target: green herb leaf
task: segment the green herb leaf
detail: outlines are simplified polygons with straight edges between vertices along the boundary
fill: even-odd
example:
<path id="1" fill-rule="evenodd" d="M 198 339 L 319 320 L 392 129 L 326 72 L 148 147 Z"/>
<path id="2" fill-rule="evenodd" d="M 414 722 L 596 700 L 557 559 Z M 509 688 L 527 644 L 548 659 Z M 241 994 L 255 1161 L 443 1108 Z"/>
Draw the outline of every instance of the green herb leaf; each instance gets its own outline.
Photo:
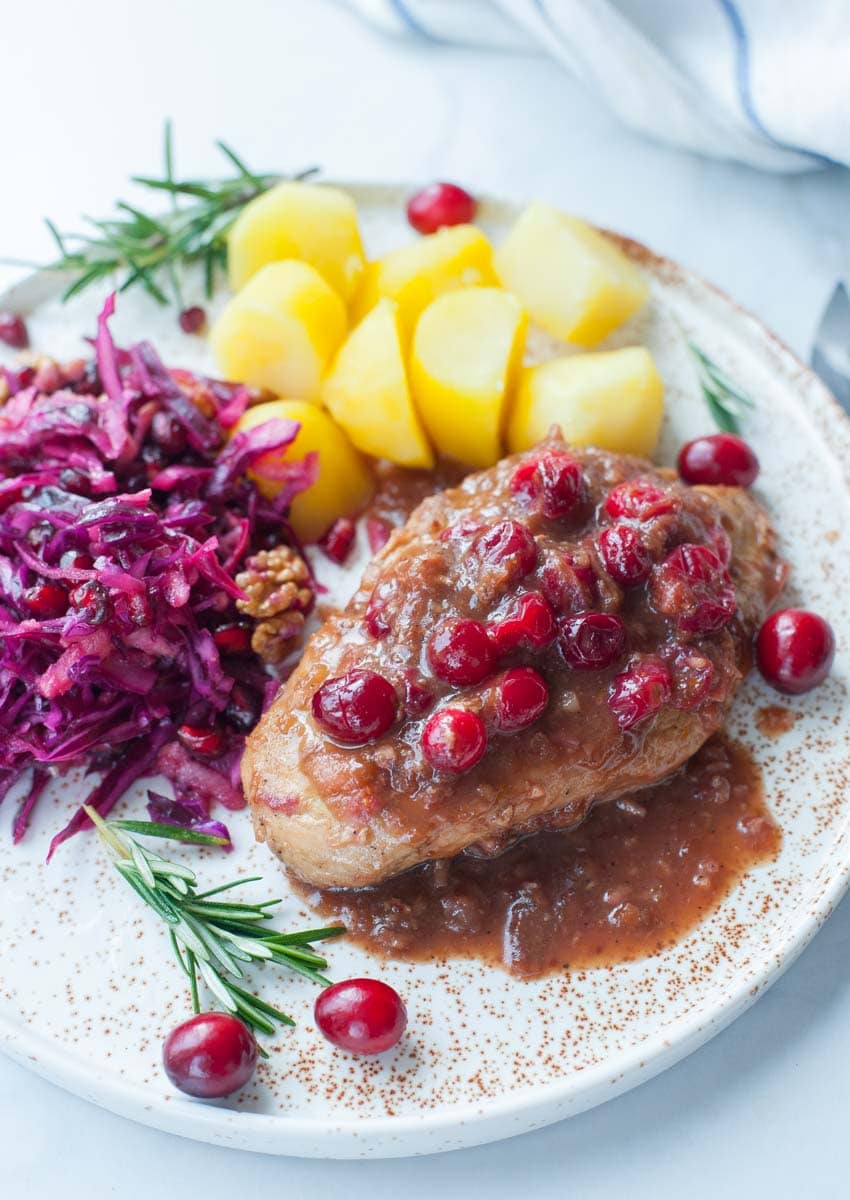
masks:
<path id="1" fill-rule="evenodd" d="M 740 420 L 747 410 L 755 407 L 753 399 L 738 386 L 700 347 L 689 341 L 688 346 L 695 360 L 698 377 L 705 402 L 717 426 L 723 431 L 736 434 L 740 433 Z"/>
<path id="2" fill-rule="evenodd" d="M 206 845 L 223 846 L 228 844 L 228 840 L 223 836 L 203 833 L 180 826 L 166 823 L 130 820 L 114 820 L 109 823 L 111 827 L 135 834 L 187 843 L 197 845 Z"/>

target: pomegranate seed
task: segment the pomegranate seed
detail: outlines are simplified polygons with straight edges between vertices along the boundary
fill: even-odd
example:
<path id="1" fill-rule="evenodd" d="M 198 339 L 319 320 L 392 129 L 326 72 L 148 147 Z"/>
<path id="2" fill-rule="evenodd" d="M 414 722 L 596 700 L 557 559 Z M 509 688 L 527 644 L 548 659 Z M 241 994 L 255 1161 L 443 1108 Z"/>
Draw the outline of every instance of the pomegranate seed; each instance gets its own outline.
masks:
<path id="1" fill-rule="evenodd" d="M 415 672 L 409 671 L 405 673 L 403 682 L 405 698 L 404 708 L 407 715 L 415 718 L 422 716 L 433 706 L 435 699 L 434 695 L 418 678 Z"/>
<path id="2" fill-rule="evenodd" d="M 661 660 L 653 656 L 648 656 L 635 662 L 613 680 L 609 688 L 608 705 L 622 731 L 626 731 L 656 714 L 671 699 L 671 683 L 669 671 Z"/>
<path id="3" fill-rule="evenodd" d="M 521 647 L 533 650 L 541 650 L 553 642 L 556 632 L 556 625 L 553 611 L 547 600 L 538 592 L 528 592 L 514 601 L 500 620 L 494 622 L 489 626 L 488 633 L 497 655 L 503 656 Z"/>
<path id="4" fill-rule="evenodd" d="M 0 340 L 15 349 L 25 349 L 29 344 L 29 336 L 25 322 L 19 315 L 8 312 L 0 312 Z"/>
<path id="5" fill-rule="evenodd" d="M 835 641 L 833 630 L 825 619 L 810 611 L 798 609 L 785 609 L 775 613 L 766 620 L 759 633 L 756 648 L 757 663 L 762 676 L 775 688 L 788 694 L 802 694 L 822 683 L 829 673 L 834 659 Z"/>
<path id="6" fill-rule="evenodd" d="M 427 762 L 436 770 L 452 773 L 461 773 L 469 770 L 479 762 L 486 749 L 487 737 L 484 722 L 477 714 L 461 708 L 442 708 L 435 713 L 427 720 L 422 737 L 422 751 Z"/>
<path id="7" fill-rule="evenodd" d="M 233 728 L 242 733 L 250 732 L 259 719 L 262 709 L 262 695 L 255 690 L 237 683 L 231 690 L 229 701 L 224 714 L 226 720 Z"/>
<path id="8" fill-rule="evenodd" d="M 166 1038 L 163 1048 L 163 1065 L 172 1084 L 186 1094 L 200 1098 L 222 1098 L 244 1087 L 254 1074 L 258 1055 L 257 1043 L 252 1033 L 242 1021 L 227 1012 L 211 1012 L 196 1015 L 175 1028 Z"/>
<path id="9" fill-rule="evenodd" d="M 503 733 L 513 732 L 526 728 L 537 720 L 544 712 L 548 703 L 548 687 L 541 674 L 531 667 L 518 667 L 505 672 L 496 683 L 496 728 Z"/>
<path id="10" fill-rule="evenodd" d="M 180 327 L 183 332 L 190 335 L 199 334 L 203 329 L 206 323 L 206 313 L 203 307 L 197 305 L 188 307 L 180 312 L 178 320 Z"/>
<path id="11" fill-rule="evenodd" d="M 663 657 L 669 668 L 672 676 L 672 701 L 675 707 L 684 711 L 691 711 L 699 707 L 710 694 L 713 682 L 714 668 L 711 660 L 696 648 L 675 643 L 663 650 Z"/>
<path id="12" fill-rule="evenodd" d="M 563 621 L 560 628 L 559 645 L 565 660 L 571 667 L 581 670 L 600 670 L 610 666 L 623 654 L 626 643 L 626 630 L 622 619 L 615 614 L 595 613 L 585 613 Z"/>
<path id="13" fill-rule="evenodd" d="M 213 757 L 219 754 L 224 746 L 224 739 L 221 733 L 213 729 L 193 726 L 185 724 L 180 726 L 177 732 L 178 739 L 185 748 L 195 755 L 203 757 Z"/>
<path id="14" fill-rule="evenodd" d="M 724 627 L 734 616 L 737 606 L 735 588 L 727 570 L 715 552 L 706 546 L 686 543 L 675 548 L 660 565 L 653 569 L 650 588 L 653 604 L 659 612 L 675 621 L 681 629 L 695 633 L 713 633 Z"/>
<path id="15" fill-rule="evenodd" d="M 354 543 L 356 532 L 355 524 L 348 518 L 343 517 L 336 520 L 318 544 L 330 560 L 340 565 L 344 563 L 350 552 Z"/>
<path id="16" fill-rule="evenodd" d="M 96 580 L 90 580 L 72 589 L 69 595 L 70 602 L 80 613 L 89 624 L 101 624 L 106 620 L 109 614 L 109 597 L 106 588 Z"/>
<path id="17" fill-rule="evenodd" d="M 161 410 L 154 414 L 151 424 L 151 435 L 157 446 L 169 456 L 178 457 L 186 448 L 187 440 L 184 428 L 177 420 L 168 413 Z"/>
<path id="18" fill-rule="evenodd" d="M 429 664 L 437 677 L 454 685 L 460 686 L 479 683 L 492 672 L 495 656 L 486 629 L 480 622 L 468 619 L 447 619 L 440 624 L 429 640 L 427 654 Z"/>
<path id="19" fill-rule="evenodd" d="M 407 1025 L 407 1013 L 401 997 L 392 987 L 378 980 L 359 978 L 337 983 L 323 990 L 315 1000 L 314 1017 L 317 1027 L 326 1039 L 339 1048 L 360 1054 L 378 1054 L 390 1049 L 398 1043 Z"/>
<path id="20" fill-rule="evenodd" d="M 544 516 L 550 519 L 564 518 L 571 514 L 583 497 L 584 491 L 584 480 L 581 466 L 570 454 L 560 451 L 548 451 L 534 460 L 522 463 L 515 469 L 510 482 L 511 491 L 527 503 L 540 499 Z"/>
<path id="21" fill-rule="evenodd" d="M 42 583 L 29 588 L 23 593 L 23 598 L 30 611 L 37 617 L 43 620 L 60 617 L 67 611 L 69 595 L 62 586 L 54 583 Z"/>
<path id="22" fill-rule="evenodd" d="M 374 671 L 355 668 L 338 677 L 333 677 L 325 681 L 315 693 L 312 700 L 312 713 L 318 724 L 337 741 L 347 745 L 362 745 L 377 739 L 389 729 L 396 720 L 398 701 L 395 690 L 386 678 Z"/>
<path id="23" fill-rule="evenodd" d="M 602 531 L 596 541 L 597 549 L 607 572 L 614 581 L 624 587 L 630 587 L 641 583 L 647 578 L 652 566 L 652 557 L 634 528 L 627 525 L 614 525 Z"/>
<path id="24" fill-rule="evenodd" d="M 474 197 L 464 189 L 455 184 L 444 182 L 435 182 L 420 190 L 411 197 L 407 206 L 407 217 L 410 224 L 417 232 L 425 235 L 434 233 L 440 228 L 469 223 L 474 220 L 477 207 Z"/>
<path id="25" fill-rule="evenodd" d="M 754 452 L 744 440 L 730 433 L 720 433 L 694 439 L 683 446 L 678 459 L 678 467 L 681 478 L 690 484 L 715 485 L 749 487 L 757 478 L 759 471 L 759 462 Z"/>
<path id="26" fill-rule="evenodd" d="M 390 538 L 392 531 L 391 525 L 387 522 L 381 519 L 369 517 L 366 522 L 367 536 L 371 552 L 374 555 L 379 552 Z"/>
<path id="27" fill-rule="evenodd" d="M 626 481 L 612 489 L 604 503 L 604 510 L 614 519 L 623 518 L 644 521 L 676 511 L 681 503 L 676 495 L 649 481 L 639 478 Z"/>
<path id="28" fill-rule="evenodd" d="M 538 553 L 536 540 L 525 526 L 513 520 L 505 520 L 494 525 L 477 536 L 472 546 L 472 552 L 486 564 L 502 567 L 506 576 L 515 581 L 520 579 L 535 569 Z"/>
<path id="29" fill-rule="evenodd" d="M 221 653 L 232 655 L 237 655 L 245 653 L 250 649 L 251 641 L 251 633 L 246 627 L 236 624 L 230 624 L 219 627 L 213 634 L 213 641 Z"/>

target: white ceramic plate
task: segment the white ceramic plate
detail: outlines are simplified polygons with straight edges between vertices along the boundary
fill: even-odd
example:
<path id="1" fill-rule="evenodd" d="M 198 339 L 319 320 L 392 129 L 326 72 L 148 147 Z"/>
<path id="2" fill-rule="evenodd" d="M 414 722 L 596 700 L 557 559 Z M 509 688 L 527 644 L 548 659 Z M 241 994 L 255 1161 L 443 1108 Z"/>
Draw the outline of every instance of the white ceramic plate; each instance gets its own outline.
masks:
<path id="1" fill-rule="evenodd" d="M 297 1017 L 298 1028 L 280 1033 L 250 1087 L 227 1103 L 204 1105 L 173 1091 L 159 1066 L 162 1036 L 190 1011 L 188 995 L 157 921 L 119 880 L 93 836 L 80 836 L 63 846 L 49 868 L 43 862 L 50 835 L 70 814 L 79 798 L 79 783 L 69 778 L 41 803 L 31 833 L 17 849 L 11 845 L 12 798 L 0 812 L 0 1047 L 35 1071 L 117 1113 L 189 1137 L 267 1153 L 335 1157 L 396 1156 L 455 1149 L 527 1131 L 587 1109 L 651 1077 L 700 1045 L 750 1005 L 807 944 L 845 890 L 850 868 L 846 669 L 850 627 L 846 597 L 850 589 L 850 425 L 821 384 L 758 322 L 705 282 L 629 243 L 652 280 L 652 303 L 610 344 L 648 343 L 667 385 L 667 419 L 659 459 L 669 462 L 682 440 L 711 428 L 684 339 L 698 341 L 757 401 L 746 431 L 763 464 L 758 489 L 774 517 L 793 568 L 789 598 L 828 614 L 838 634 L 839 654 L 832 678 L 816 693 L 789 703 L 798 720 L 778 742 L 760 736 L 753 720 L 758 707 L 778 700 L 755 678 L 750 678 L 732 712 L 731 731 L 751 745 L 764 771 L 768 798 L 785 836 L 779 860 L 752 872 L 708 920 L 667 953 L 639 962 L 525 983 L 473 962 L 379 965 L 361 950 L 340 942 L 329 950 L 333 977 L 378 973 L 405 995 L 410 1015 L 409 1033 L 397 1050 L 372 1061 L 352 1058 L 325 1043 L 310 1022 L 313 985 L 267 970 L 263 993 Z M 0 302 L 27 313 L 35 347 L 62 358 L 82 353 L 81 335 L 92 332 L 101 296 L 88 293 L 62 308 L 52 278 L 27 279 Z M 286 894 L 281 922 L 296 925 L 309 918 L 266 849 L 254 845 L 246 812 L 229 821 L 238 847 L 233 855 L 186 850 L 204 880 L 217 883 L 237 871 L 265 876 L 254 895 Z M 173 315 L 132 294 L 120 299 L 114 332 L 123 343 L 149 336 L 172 364 L 204 366 L 204 342 L 180 334 Z M 408 237 L 399 188 L 355 187 L 369 252 L 378 252 Z M 492 201 L 484 206 L 482 223 L 497 238 L 516 214 L 512 208 Z M 139 795 L 124 810 L 142 809 Z"/>

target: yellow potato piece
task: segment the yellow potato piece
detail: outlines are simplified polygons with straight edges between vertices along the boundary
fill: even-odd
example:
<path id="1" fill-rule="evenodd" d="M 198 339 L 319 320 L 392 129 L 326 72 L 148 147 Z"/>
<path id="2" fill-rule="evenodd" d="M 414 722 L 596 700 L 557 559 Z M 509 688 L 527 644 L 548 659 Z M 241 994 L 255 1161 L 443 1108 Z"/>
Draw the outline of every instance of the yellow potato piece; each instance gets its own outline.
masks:
<path id="1" fill-rule="evenodd" d="M 257 405 L 246 410 L 234 429 L 234 433 L 244 431 L 273 419 L 290 419 L 300 422 L 301 427 L 293 443 L 282 453 L 285 460 L 302 460 L 310 452 L 318 452 L 318 477 L 315 483 L 293 499 L 289 518 L 297 535 L 304 541 L 317 541 L 338 517 L 356 513 L 368 502 L 374 490 L 372 477 L 367 465 L 344 432 L 325 411 L 304 400 L 276 400 Z M 279 490 L 280 484 L 271 479 L 264 479 L 261 471 L 251 471 L 251 477 L 256 479 L 264 494 L 271 497 Z"/>
<path id="2" fill-rule="evenodd" d="M 593 446 L 619 453 L 629 453 L 643 456 L 651 454 L 656 445 L 663 413 L 663 384 L 649 352 L 643 346 L 586 354 L 555 359 L 522 371 L 516 397 L 508 422 L 508 448 L 511 453 L 528 449 L 546 436 L 553 425 L 559 426 L 566 441 L 575 446 Z"/>
<path id="3" fill-rule="evenodd" d="M 234 292 L 239 290 L 266 264 L 288 259 L 297 259 L 311 264 L 345 302 L 349 302 L 357 287 L 364 268 L 364 258 L 355 203 L 348 194 L 335 188 L 300 182 L 282 182 L 248 203 L 235 221 L 228 235 L 228 262 L 230 285 Z"/>
<path id="4" fill-rule="evenodd" d="M 594 346 L 635 313 L 648 300 L 649 288 L 640 271 L 612 242 L 583 221 L 538 202 L 526 209 L 494 256 L 495 269 L 503 285 L 519 297 L 532 319 L 554 336 L 585 346 Z"/>
<path id="5" fill-rule="evenodd" d="M 402 332 L 406 337 L 410 335 L 420 314 L 438 296 L 445 292 L 466 287 L 497 284 L 492 263 L 492 248 L 482 232 L 472 225 L 458 225 L 421 238 L 388 254 L 377 262 L 368 264 L 360 292 L 353 305 L 353 319 L 358 319 L 367 313 L 380 297 L 388 297 L 398 302 Z"/>
<path id="6" fill-rule="evenodd" d="M 470 288 L 441 295 L 423 312 L 414 335 L 410 365 L 411 384 L 415 401 L 428 433 L 441 453 L 473 467 L 489 467 L 501 457 L 505 406 L 522 359 L 527 319 L 521 306 L 513 294 L 494 288 Z"/>
<path id="7" fill-rule="evenodd" d="M 346 310 L 338 296 L 314 268 L 304 263 L 290 260 L 266 265 L 228 303 L 210 331 L 210 345 L 220 371 L 225 377 L 291 397 L 309 399 L 318 398 L 321 379 L 331 358 L 344 338 L 347 328 Z"/>
<path id="8" fill-rule="evenodd" d="M 429 468 L 433 465 L 434 456 L 411 398 L 399 332 L 397 304 L 383 298 L 351 333 L 340 349 L 322 387 L 322 400 L 331 414 L 360 450 L 407 467 Z"/>

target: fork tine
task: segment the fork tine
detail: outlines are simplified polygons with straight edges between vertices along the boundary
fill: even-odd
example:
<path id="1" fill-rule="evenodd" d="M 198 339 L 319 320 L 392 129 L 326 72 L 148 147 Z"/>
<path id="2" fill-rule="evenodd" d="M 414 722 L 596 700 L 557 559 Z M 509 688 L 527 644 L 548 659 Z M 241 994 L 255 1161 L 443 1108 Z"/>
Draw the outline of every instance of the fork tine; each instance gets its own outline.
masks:
<path id="1" fill-rule="evenodd" d="M 816 333 L 811 356 L 811 365 L 831 390 L 842 407 L 850 414 L 850 296 L 844 283 L 840 282 L 836 286 L 824 311 Z"/>

